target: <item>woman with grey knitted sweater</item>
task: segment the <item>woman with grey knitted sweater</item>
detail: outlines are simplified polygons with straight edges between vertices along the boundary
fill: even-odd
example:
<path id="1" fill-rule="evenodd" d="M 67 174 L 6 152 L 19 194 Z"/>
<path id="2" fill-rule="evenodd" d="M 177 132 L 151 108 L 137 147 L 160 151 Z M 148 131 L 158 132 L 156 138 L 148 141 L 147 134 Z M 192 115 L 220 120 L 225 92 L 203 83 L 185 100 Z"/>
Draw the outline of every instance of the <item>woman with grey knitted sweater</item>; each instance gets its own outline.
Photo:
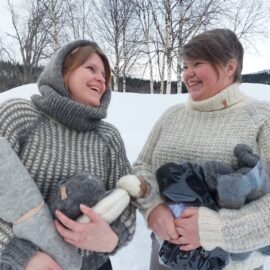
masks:
<path id="1" fill-rule="evenodd" d="M 32 189 L 26 196 L 40 193 L 46 203 L 32 209 L 31 214 L 37 216 L 46 209 L 46 204 L 50 199 L 60 181 L 81 172 L 85 172 L 98 177 L 107 191 L 114 189 L 118 179 L 125 175 L 130 173 L 130 167 L 121 136 L 115 127 L 103 121 L 106 116 L 111 94 L 109 87 L 111 72 L 107 58 L 96 43 L 85 40 L 78 40 L 68 44 L 57 51 L 42 73 L 38 81 L 39 95 L 32 96 L 31 101 L 19 99 L 12 99 L 0 105 L 0 136 L 5 138 L 14 151 L 24 167 L 23 178 L 29 185 L 29 178 L 36 184 L 38 190 Z M 128 205 L 121 215 L 110 225 L 100 216 L 86 206 L 81 206 L 81 212 L 91 220 L 85 224 L 81 224 L 68 218 L 60 212 L 56 212 L 58 220 L 51 226 L 58 231 L 64 244 L 73 248 L 75 252 L 79 252 L 82 259 L 81 270 L 112 269 L 109 259 L 109 255 L 114 253 L 129 242 L 133 236 L 135 229 L 135 209 L 132 205 Z M 63 269 L 53 256 L 43 251 L 36 244 L 18 237 L 13 229 L 18 228 L 0 217 L 0 269 L 12 269 L 41 270 L 51 269 L 58 270 Z M 12 205 L 9 205 L 9 212 L 12 212 Z M 47 241 L 45 229 L 44 241 Z M 0 170 L 8 167 L 2 166 Z"/>
<path id="2" fill-rule="evenodd" d="M 238 144 L 246 144 L 250 146 L 253 152 L 261 156 L 268 171 L 270 167 L 270 103 L 254 100 L 244 95 L 239 89 L 243 59 L 243 48 L 235 33 L 227 29 L 215 29 L 203 33 L 193 38 L 183 47 L 182 54 L 184 62 L 183 80 L 189 92 L 189 97 L 187 103 L 174 106 L 168 109 L 156 123 L 134 165 L 134 172 L 141 179 L 148 183 L 150 193 L 144 198 L 138 199 L 139 206 L 144 215 L 149 227 L 154 231 L 150 270 L 164 270 L 169 268 L 159 263 L 158 259 L 159 239 L 168 241 L 180 246 L 181 250 L 191 251 L 201 246 L 206 250 L 212 250 L 218 247 L 230 253 L 242 253 L 252 251 L 251 255 L 244 260 L 234 260 L 233 255 L 224 269 L 229 270 L 252 270 L 262 266 L 266 257 L 256 250 L 270 245 L 270 195 L 267 194 L 255 201 L 250 202 L 239 209 L 222 209 L 217 212 L 204 207 L 194 208 L 187 208 L 179 219 L 174 219 L 170 211 L 163 201 L 158 191 L 155 174 L 158 168 L 168 162 L 180 163 L 184 161 L 202 164 L 206 161 L 219 161 L 236 165 L 237 160 L 233 153 L 234 147 Z"/>

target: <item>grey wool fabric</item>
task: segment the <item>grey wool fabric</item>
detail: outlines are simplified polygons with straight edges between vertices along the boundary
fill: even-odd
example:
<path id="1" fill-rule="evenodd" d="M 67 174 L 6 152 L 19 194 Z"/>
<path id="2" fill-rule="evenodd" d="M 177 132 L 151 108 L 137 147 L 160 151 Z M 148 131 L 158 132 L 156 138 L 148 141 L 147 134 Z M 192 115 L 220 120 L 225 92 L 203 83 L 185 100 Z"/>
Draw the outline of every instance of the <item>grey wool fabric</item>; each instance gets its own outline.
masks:
<path id="1" fill-rule="evenodd" d="M 217 192 L 217 202 L 221 208 L 237 209 L 241 208 L 246 203 L 259 198 L 269 192 L 269 176 L 266 171 L 262 166 L 262 162 L 257 154 L 254 154 L 251 148 L 245 144 L 237 144 L 234 149 L 234 155 L 237 159 L 237 165 L 233 166 L 228 163 L 216 161 L 208 161 L 202 164 L 202 166 L 206 181 L 211 191 Z"/>
<path id="2" fill-rule="evenodd" d="M 250 146 L 254 154 L 258 155 L 263 159 L 266 169 L 270 170 L 270 106 L 269 102 L 253 100 L 241 93 L 237 82 L 209 99 L 201 101 L 195 101 L 189 98 L 187 103 L 174 106 L 168 109 L 159 119 L 152 130 L 146 142 L 133 167 L 135 174 L 149 183 L 153 187 L 149 196 L 143 199 L 137 200 L 146 218 L 154 207 L 163 202 L 157 191 L 155 175 L 156 170 L 162 165 L 169 162 L 177 162 L 181 160 L 202 164 L 206 161 L 217 161 L 231 164 L 234 168 L 237 164 L 237 159 L 233 153 L 234 147 L 238 144 L 246 144 Z M 209 250 L 219 247 L 231 253 L 240 253 L 252 251 L 251 255 L 244 261 L 238 262 L 231 259 L 225 270 L 250 270 L 259 267 L 263 264 L 266 257 L 254 250 L 270 245 L 270 233 L 269 229 L 270 219 L 270 194 L 266 194 L 260 198 L 249 203 L 238 209 L 222 209 L 216 212 L 204 207 L 199 207 L 199 227 L 200 243 L 204 249 Z"/>
<path id="3" fill-rule="evenodd" d="M 51 213 L 47 206 L 43 204 L 43 198 L 28 172 L 5 138 L 0 138 L 0 169 L 1 173 L 0 182 L 0 188 L 1 192 L 0 201 L 1 205 L 0 210 L 0 217 L 13 225 L 13 230 L 17 237 L 30 241 L 34 244 L 39 247 L 58 261 L 63 268 L 73 270 L 80 269 L 82 263 L 81 258 L 76 249 L 64 242 L 55 230 Z M 18 223 L 17 222 L 20 218 L 31 210 L 40 206 L 42 207 L 30 217 Z"/>
<path id="4" fill-rule="evenodd" d="M 80 172 L 82 173 L 77 173 L 67 179 L 63 180 L 58 183 L 57 187 L 50 198 L 49 202 L 49 206 L 53 215 L 57 209 L 59 210 L 71 219 L 75 220 L 82 214 L 80 210 L 80 204 L 83 204 L 87 206 L 92 207 L 106 196 L 104 184 L 99 177 L 90 174 L 86 172 Z"/>
<path id="5" fill-rule="evenodd" d="M 110 89 L 107 89 L 103 96 L 99 107 L 87 106 L 71 100 L 66 91 L 61 71 L 63 61 L 66 55 L 76 47 L 87 44 L 94 44 L 91 42 L 83 40 L 69 43 L 57 52 L 39 78 L 38 84 L 40 95 L 33 96 L 31 101 L 16 99 L 8 101 L 0 105 L 0 136 L 6 138 L 24 166 L 28 171 L 36 184 L 45 202 L 49 201 L 59 182 L 72 176 L 79 172 L 87 172 L 92 175 L 97 175 L 107 191 L 114 189 L 118 179 L 125 175 L 130 173 L 131 168 L 127 159 L 123 141 L 117 129 L 112 125 L 102 120 L 106 117 L 110 96 Z M 34 248 L 32 243 L 28 247 L 33 251 L 25 254 L 26 247 L 28 243 L 15 236 L 11 224 L 0 218 L 0 268 L 9 266 L 13 269 L 22 269 L 34 254 Z M 130 204 L 117 219 L 110 225 L 119 238 L 118 246 L 113 253 L 125 245 L 132 239 L 135 229 L 135 208 Z M 91 251 L 80 251 L 83 261 L 82 270 L 95 270 L 105 263 L 110 254 L 99 253 Z"/>

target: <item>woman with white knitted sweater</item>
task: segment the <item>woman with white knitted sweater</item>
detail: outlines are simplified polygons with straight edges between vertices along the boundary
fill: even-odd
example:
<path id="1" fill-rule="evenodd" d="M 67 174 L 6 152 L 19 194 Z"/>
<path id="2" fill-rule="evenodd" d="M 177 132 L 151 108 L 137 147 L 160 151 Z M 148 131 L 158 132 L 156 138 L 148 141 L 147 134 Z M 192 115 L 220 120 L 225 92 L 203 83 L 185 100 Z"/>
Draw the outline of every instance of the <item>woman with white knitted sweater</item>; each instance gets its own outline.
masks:
<path id="1" fill-rule="evenodd" d="M 168 162 L 175 162 L 188 161 L 201 164 L 205 161 L 215 160 L 230 163 L 235 166 L 236 159 L 233 153 L 234 147 L 240 143 L 249 145 L 253 151 L 263 157 L 266 167 L 270 170 L 270 103 L 254 100 L 244 95 L 239 89 L 243 60 L 243 48 L 235 33 L 227 29 L 216 29 L 202 33 L 193 38 L 183 47 L 182 54 L 184 62 L 183 80 L 189 93 L 188 103 L 174 106 L 168 109 L 158 120 L 148 138 L 133 168 L 136 175 L 148 183 L 150 192 L 145 198 L 138 199 L 138 203 L 147 221 L 148 225 L 154 233 L 152 245 L 151 270 L 170 269 L 158 262 L 159 239 L 166 240 L 178 245 L 181 250 L 190 251 L 201 246 L 208 251 L 218 247 L 232 253 L 252 252 L 246 260 L 236 261 L 232 256 L 224 269 L 252 270 L 264 265 L 265 256 L 255 250 L 270 245 L 270 194 L 244 205 L 240 210 L 222 209 L 216 212 L 204 207 L 186 209 L 180 218 L 175 220 L 159 194 L 155 175 L 156 169 Z"/>
<path id="2" fill-rule="evenodd" d="M 0 207 L 2 211 L 0 217 L 0 270 L 7 270 L 23 269 L 30 270 L 68 270 L 108 270 L 112 269 L 109 257 L 131 240 L 135 230 L 135 207 L 129 204 L 117 219 L 110 224 L 101 216 L 94 212 L 91 208 L 81 205 L 80 211 L 89 218 L 85 225 L 72 220 L 59 211 L 56 211 L 57 219 L 54 224 L 47 205 L 55 191 L 59 182 L 80 173 L 86 173 L 94 176 L 107 192 L 115 188 L 117 180 L 131 171 L 121 136 L 116 128 L 103 120 L 106 116 L 111 94 L 110 86 L 111 71 L 107 57 L 95 42 L 84 40 L 77 40 L 65 45 L 56 52 L 40 76 L 38 81 L 39 95 L 32 96 L 31 101 L 20 99 L 12 99 L 0 105 L 0 136 L 5 138 L 0 138 L 0 168 L 1 182 Z M 67 261 L 59 260 L 55 251 L 55 243 L 61 247 Z M 40 239 L 35 242 L 20 236 L 26 233 L 33 239 Z M 11 190 L 1 188 L 13 184 Z M 37 233 L 41 221 L 42 229 Z M 18 216 L 18 212 L 22 212 L 22 216 Z M 19 226 L 21 234 L 17 234 Z M 44 242 L 48 248 L 44 250 Z M 26 205 L 30 211 L 25 211 Z M 10 217 L 6 220 L 3 216 Z M 19 203 L 21 199 L 25 203 Z M 13 158 L 14 154 L 17 160 Z"/>

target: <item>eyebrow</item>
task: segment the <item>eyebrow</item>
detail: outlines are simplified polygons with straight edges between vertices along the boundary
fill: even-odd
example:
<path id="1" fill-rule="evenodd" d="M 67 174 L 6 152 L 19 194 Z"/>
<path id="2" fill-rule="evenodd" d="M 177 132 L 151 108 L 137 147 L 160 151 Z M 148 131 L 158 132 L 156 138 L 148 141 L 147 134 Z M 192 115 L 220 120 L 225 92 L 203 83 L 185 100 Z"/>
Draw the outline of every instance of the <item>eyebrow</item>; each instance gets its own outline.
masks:
<path id="1" fill-rule="evenodd" d="M 95 68 L 98 68 L 98 65 L 94 64 L 93 62 L 87 61 L 82 65 L 87 65 L 85 66 L 91 65 Z M 104 72 L 102 69 L 101 73 L 104 74 L 105 77 L 105 73 L 106 73 L 104 68 Z"/>

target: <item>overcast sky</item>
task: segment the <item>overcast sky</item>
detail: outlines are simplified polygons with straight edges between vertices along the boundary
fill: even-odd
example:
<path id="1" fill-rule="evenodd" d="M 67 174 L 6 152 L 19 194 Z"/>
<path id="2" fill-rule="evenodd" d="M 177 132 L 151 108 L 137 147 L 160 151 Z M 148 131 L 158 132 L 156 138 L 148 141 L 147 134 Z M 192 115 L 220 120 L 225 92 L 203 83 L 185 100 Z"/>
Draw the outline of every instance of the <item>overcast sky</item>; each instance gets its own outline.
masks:
<path id="1" fill-rule="evenodd" d="M 243 70 L 243 74 L 245 74 L 259 71 L 267 69 L 270 69 L 270 29 L 269 32 L 269 37 L 264 39 L 260 37 L 261 38 L 258 38 L 253 42 L 256 47 L 256 51 L 255 49 L 251 49 L 247 50 L 245 47 L 245 53 Z M 7 7 L 6 0 L 0 0 L 0 34 L 1 36 L 3 32 L 8 32 L 12 28 L 10 18 L 10 16 L 6 8 Z M 20 2 L 21 0 L 16 0 L 16 4 Z"/>

